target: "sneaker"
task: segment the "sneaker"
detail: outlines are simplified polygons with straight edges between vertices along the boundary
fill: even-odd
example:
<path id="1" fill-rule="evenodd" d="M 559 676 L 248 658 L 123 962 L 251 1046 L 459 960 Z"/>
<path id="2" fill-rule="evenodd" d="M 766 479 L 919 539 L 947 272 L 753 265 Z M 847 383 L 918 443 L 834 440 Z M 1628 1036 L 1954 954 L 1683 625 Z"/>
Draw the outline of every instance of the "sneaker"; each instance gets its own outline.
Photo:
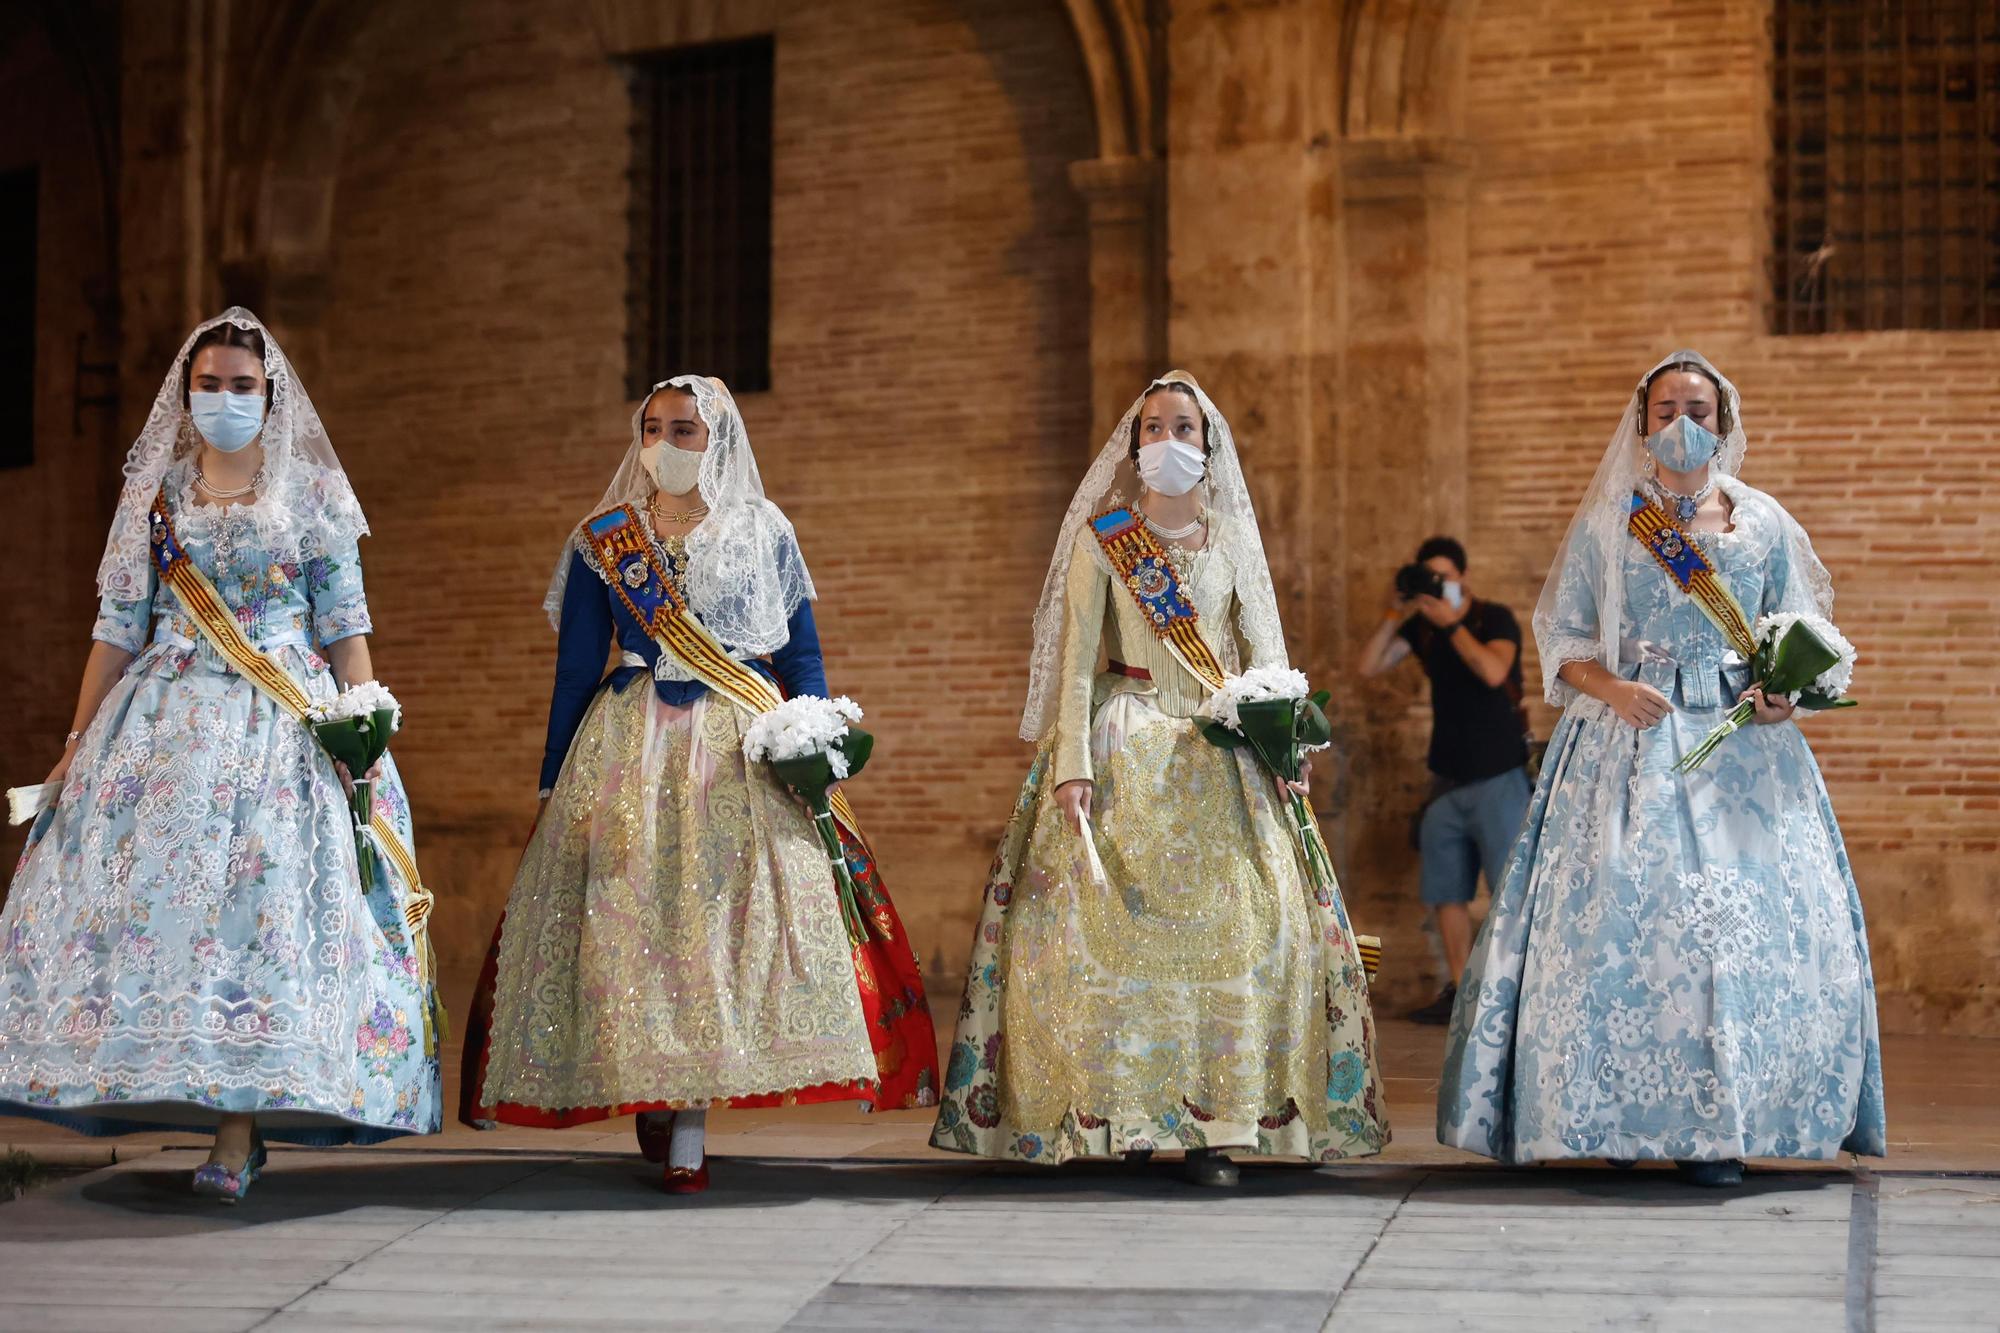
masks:
<path id="1" fill-rule="evenodd" d="M 1446 986 L 1432 1002 L 1407 1014 L 1407 1019 L 1418 1024 L 1440 1026 L 1449 1024 L 1453 1012 L 1457 990 L 1456 984 Z"/>

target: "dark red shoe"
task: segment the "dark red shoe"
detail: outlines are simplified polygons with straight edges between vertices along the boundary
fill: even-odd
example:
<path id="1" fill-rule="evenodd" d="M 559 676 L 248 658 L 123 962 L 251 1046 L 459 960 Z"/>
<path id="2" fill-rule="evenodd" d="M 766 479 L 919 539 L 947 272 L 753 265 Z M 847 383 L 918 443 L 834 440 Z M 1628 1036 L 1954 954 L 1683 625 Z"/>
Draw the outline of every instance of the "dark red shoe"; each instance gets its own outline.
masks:
<path id="1" fill-rule="evenodd" d="M 667 1166 L 663 1170 L 662 1188 L 666 1193 L 678 1195 L 691 1195 L 707 1191 L 710 1181 L 709 1166 L 705 1156 L 702 1165 L 692 1169 Z"/>
<path id="2" fill-rule="evenodd" d="M 664 1163 L 667 1159 L 674 1117 L 672 1113 L 642 1113 L 635 1116 L 635 1126 L 638 1145 L 644 1159 L 651 1163 Z"/>

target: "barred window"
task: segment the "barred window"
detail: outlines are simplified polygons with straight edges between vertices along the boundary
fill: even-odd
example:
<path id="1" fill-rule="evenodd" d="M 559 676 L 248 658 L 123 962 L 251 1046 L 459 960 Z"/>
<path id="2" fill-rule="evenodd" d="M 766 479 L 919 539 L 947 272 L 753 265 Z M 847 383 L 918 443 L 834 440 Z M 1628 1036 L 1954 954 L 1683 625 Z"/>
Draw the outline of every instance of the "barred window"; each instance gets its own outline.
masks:
<path id="1" fill-rule="evenodd" d="M 1804 334 L 1862 329 L 2000 329 L 2000 0 L 1773 0 L 1772 332 Z"/>
<path id="2" fill-rule="evenodd" d="M 633 59 L 635 161 L 628 380 L 635 398 L 659 378 L 683 372 L 719 375 L 739 394 L 771 387 L 770 347 L 774 41 L 765 36 L 654 52 Z"/>
<path id="3" fill-rule="evenodd" d="M 34 402 L 36 394 L 36 321 L 39 172 L 34 166 L 0 173 L 0 468 L 24 468 L 34 462 Z"/>

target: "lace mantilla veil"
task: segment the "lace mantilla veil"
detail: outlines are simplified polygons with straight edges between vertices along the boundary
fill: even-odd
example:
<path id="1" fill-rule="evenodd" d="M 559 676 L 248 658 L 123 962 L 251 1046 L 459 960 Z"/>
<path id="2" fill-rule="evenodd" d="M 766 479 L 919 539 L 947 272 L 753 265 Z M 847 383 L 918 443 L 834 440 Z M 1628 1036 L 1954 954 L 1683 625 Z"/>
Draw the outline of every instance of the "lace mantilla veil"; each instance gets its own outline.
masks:
<path id="1" fill-rule="evenodd" d="M 654 385 L 633 413 L 631 443 L 592 516 L 626 503 L 644 510 L 658 486 L 640 463 L 645 407 L 662 389 L 678 389 L 692 394 L 710 437 L 699 471 L 698 491 L 710 514 L 686 539 L 687 561 L 680 580 L 691 609 L 716 638 L 742 658 L 761 656 L 779 650 L 789 639 L 789 621 L 801 601 L 817 597 L 790 521 L 766 496 L 740 411 L 724 382 L 712 377 L 680 375 Z M 595 559 L 577 525 L 565 541 L 543 604 L 552 626 L 558 627 L 573 551 Z"/>
<path id="2" fill-rule="evenodd" d="M 1833 596 L 1831 577 L 1814 552 L 1804 531 L 1774 499 L 1738 480 L 1747 450 L 1739 393 L 1733 383 L 1697 351 L 1680 350 L 1663 359 L 1641 377 L 1576 512 L 1536 604 L 1533 621 L 1546 701 L 1562 708 L 1579 694 L 1557 674 L 1569 662 L 1597 660 L 1614 672 L 1619 671 L 1630 499 L 1654 470 L 1644 443 L 1646 432 L 1643 397 L 1647 384 L 1672 367 L 1697 370 L 1717 382 L 1728 427 L 1710 473 L 1737 507 L 1768 505 L 1787 544 L 1793 576 L 1803 578 L 1808 599 L 1818 615 L 1830 615 Z M 1579 627 L 1595 625 L 1595 634 L 1580 634 Z"/>
<path id="3" fill-rule="evenodd" d="M 227 324 L 260 333 L 265 347 L 263 367 L 270 386 L 269 406 L 259 439 L 264 455 L 255 502 L 232 506 L 231 515 L 254 526 L 254 542 L 276 564 L 299 564 L 351 544 L 369 528 L 315 408 L 271 331 L 248 309 L 233 307 L 198 326 L 183 343 L 123 466 L 124 482 L 96 579 L 99 594 L 133 602 L 148 596 L 151 567 L 148 513 L 155 495 L 177 470 L 189 467 L 201 444 L 185 406 L 183 374 L 190 350 L 205 331 Z"/>
<path id="4" fill-rule="evenodd" d="M 1066 593 L 1071 565 L 1090 519 L 1114 506 L 1136 504 L 1144 488 L 1129 454 L 1132 426 L 1149 395 L 1162 387 L 1182 387 L 1194 396 L 1205 419 L 1210 450 L 1202 486 L 1211 520 L 1211 538 L 1235 566 L 1246 638 L 1283 643 L 1273 584 L 1253 505 L 1229 424 L 1191 375 L 1175 369 L 1152 381 L 1128 409 L 1086 473 L 1063 519 L 1035 617 L 1028 694 L 1019 732 L 1023 740 L 1040 741 L 1054 723 L 1059 684 Z"/>

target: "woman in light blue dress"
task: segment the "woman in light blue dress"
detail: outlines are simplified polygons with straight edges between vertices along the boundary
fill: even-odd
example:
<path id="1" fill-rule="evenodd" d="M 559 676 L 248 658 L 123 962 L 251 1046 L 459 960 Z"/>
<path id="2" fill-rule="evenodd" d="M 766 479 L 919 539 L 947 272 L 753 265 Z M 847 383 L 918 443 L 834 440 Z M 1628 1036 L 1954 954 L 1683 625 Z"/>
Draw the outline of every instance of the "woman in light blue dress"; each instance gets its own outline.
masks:
<path id="1" fill-rule="evenodd" d="M 1694 1184 L 1736 1184 L 1746 1157 L 1814 1158 L 1885 1153 L 1884 1104 L 1874 990 L 1860 899 L 1822 777 L 1790 705 L 1752 690 L 1747 665 L 1650 549 L 1627 530 L 1636 494 L 1657 508 L 1720 576 L 1750 619 L 1778 612 L 1830 615 L 1832 583 L 1801 528 L 1775 500 L 1737 480 L 1745 444 L 1736 389 L 1697 353 L 1676 353 L 1642 379 L 1550 575 L 1534 619 L 1548 700 L 1563 708 L 1523 830 L 1478 940 L 1455 1009 L 1440 1090 L 1440 1141 L 1507 1162 L 1586 1158 L 1674 1160 Z M 1702 768 L 1683 775 L 1673 767 L 1746 695 L 1757 703 L 1756 722 L 1728 738 Z"/>
<path id="2" fill-rule="evenodd" d="M 241 1197 L 264 1163 L 263 1137 L 321 1145 L 436 1131 L 441 1113 L 438 1060 L 427 1036 L 433 994 L 420 975 L 421 942 L 404 919 L 413 888 L 388 861 L 364 894 L 344 777 L 302 724 L 212 648 L 177 590 L 163 585 L 152 559 L 154 530 L 171 531 L 247 637 L 318 704 L 373 676 L 366 640 L 371 628 L 356 544 L 367 525 L 310 402 L 271 335 L 249 312 L 234 308 L 197 329 L 184 346 L 125 465 L 126 483 L 97 578 L 102 601 L 73 729 L 49 782 L 61 784 L 56 803 L 37 820 L 0 917 L 0 1113 L 37 1116 L 91 1134 L 213 1126 L 216 1147 L 194 1186 L 229 1202 Z M 409 808 L 392 762 L 384 758 L 375 787 L 377 808 L 410 846 Z M 158 495 L 168 522 L 148 517 Z"/>

